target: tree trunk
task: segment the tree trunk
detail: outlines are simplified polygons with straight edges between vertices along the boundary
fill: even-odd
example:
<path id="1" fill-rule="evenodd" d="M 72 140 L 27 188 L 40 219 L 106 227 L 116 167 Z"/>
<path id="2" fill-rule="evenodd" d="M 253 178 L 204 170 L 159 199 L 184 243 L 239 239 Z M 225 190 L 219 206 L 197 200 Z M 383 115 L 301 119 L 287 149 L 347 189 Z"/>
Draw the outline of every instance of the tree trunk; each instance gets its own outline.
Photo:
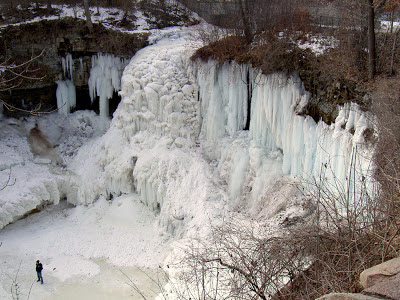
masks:
<path id="1" fill-rule="evenodd" d="M 86 19 L 87 26 L 90 32 L 93 32 L 93 27 L 91 19 L 91 15 L 89 7 L 89 0 L 83 0 L 84 4 Z"/>
<path id="2" fill-rule="evenodd" d="M 51 4 L 51 0 L 47 0 L 47 10 L 51 10 L 52 9 Z"/>
<path id="3" fill-rule="evenodd" d="M 368 54 L 368 77 L 370 80 L 374 78 L 376 71 L 376 60 L 375 39 L 375 13 L 373 0 L 368 0 Z"/>
<path id="4" fill-rule="evenodd" d="M 394 39 L 392 49 L 391 57 L 390 74 L 393 75 L 394 73 L 394 61 L 396 50 L 396 46 L 397 36 L 398 36 L 400 32 L 400 28 L 399 30 L 398 28 L 394 35 Z"/>
<path id="5" fill-rule="evenodd" d="M 252 42 L 253 38 L 252 30 L 251 29 L 249 19 L 250 17 L 248 9 L 248 5 L 246 1 L 244 5 L 242 1 L 243 0 L 240 0 L 238 1 L 240 13 L 242 19 L 243 25 L 244 36 L 247 43 L 249 44 Z"/>

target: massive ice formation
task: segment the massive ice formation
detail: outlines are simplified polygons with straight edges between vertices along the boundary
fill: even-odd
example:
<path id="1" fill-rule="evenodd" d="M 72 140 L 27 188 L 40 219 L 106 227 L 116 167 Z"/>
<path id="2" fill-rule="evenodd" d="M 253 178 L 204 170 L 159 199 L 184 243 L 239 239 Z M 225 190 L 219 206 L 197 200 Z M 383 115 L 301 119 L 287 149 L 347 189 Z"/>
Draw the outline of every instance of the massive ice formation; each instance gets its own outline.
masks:
<path id="1" fill-rule="evenodd" d="M 298 114 L 310 99 L 296 75 L 288 77 L 281 74 L 265 75 L 247 65 L 238 65 L 234 63 L 192 62 L 189 58 L 192 51 L 185 40 L 178 35 L 176 41 L 161 41 L 138 52 L 125 69 L 120 84 L 119 75 L 125 63 L 118 58 L 100 54 L 93 58 L 90 85 L 91 97 L 99 96 L 103 118 L 108 117 L 108 100 L 116 90 L 121 89 L 122 100 L 106 133 L 84 145 L 73 159 L 70 166 L 73 176 L 66 182 L 70 188 L 63 188 L 69 202 L 76 204 L 89 204 L 100 198 L 110 199 L 121 194 L 135 193 L 158 214 L 160 224 L 170 232 L 178 236 L 187 228 L 202 228 L 206 219 L 213 220 L 215 216 L 224 214 L 225 206 L 257 213 L 268 210 L 267 215 L 273 215 L 283 206 L 274 202 L 284 197 L 275 197 L 278 182 L 285 177 L 321 178 L 335 180 L 342 186 L 349 188 L 355 183 L 354 178 L 366 174 L 370 165 L 370 150 L 364 140 L 364 130 L 369 127 L 368 120 L 355 104 L 348 104 L 341 108 L 335 123 L 329 126 L 321 121 L 316 123 L 312 118 Z M 59 82 L 58 98 L 70 108 L 73 103 L 72 90 L 73 84 L 67 80 Z M 70 74 L 70 67 L 65 67 L 65 72 Z"/>
<path id="2" fill-rule="evenodd" d="M 207 154 L 218 161 L 221 166 L 233 146 L 227 145 L 225 140 L 236 139 L 239 134 L 247 134 L 248 147 L 240 149 L 241 153 L 229 158 L 228 182 L 231 200 L 246 196 L 248 202 L 257 203 L 261 197 L 265 197 L 265 190 L 269 184 L 267 178 L 272 176 L 261 172 L 269 154 L 280 152 L 283 174 L 303 177 L 310 181 L 318 179 L 322 171 L 324 177 L 340 182 L 341 186 L 350 188 L 354 180 L 354 173 L 361 177 L 366 175 L 371 167 L 370 150 L 363 138 L 364 130 L 370 126 L 366 117 L 355 104 L 347 104 L 341 108 L 335 124 L 329 126 L 321 121 L 317 123 L 309 116 L 297 115 L 308 102 L 309 96 L 298 77 L 294 75 L 289 77 L 283 74 L 263 75 L 259 70 L 246 66 L 239 66 L 233 63 L 220 65 L 213 61 L 199 64 L 196 71 L 199 85 L 200 102 L 202 103 L 202 124 L 201 139 L 208 150 Z M 253 190 L 248 197 L 241 192 L 247 189 Z M 249 131 L 244 131 L 247 127 L 246 122 L 250 122 Z M 248 186 L 250 180 L 255 180 L 253 186 Z M 254 179 L 245 174 L 256 174 Z M 251 103 L 250 112 L 246 111 Z M 261 151 L 261 157 L 257 157 Z"/>
<path id="3" fill-rule="evenodd" d="M 367 120 L 354 104 L 341 108 L 335 124 L 329 126 L 321 121 L 316 123 L 312 118 L 296 114 L 307 102 L 309 97 L 297 76 L 286 77 L 281 74 L 263 75 L 257 70 L 245 65 L 191 62 L 189 58 L 191 51 L 184 42 L 166 43 L 161 42 L 137 52 L 125 70 L 122 79 L 121 101 L 108 132 L 102 137 L 80 150 L 80 160 L 85 160 L 89 163 L 83 167 L 76 163 L 73 169 L 80 178 L 75 203 L 90 203 L 102 195 L 107 198 L 124 193 L 134 192 L 139 194 L 142 200 L 160 214 L 160 222 L 173 233 L 180 232 L 184 226 L 201 226 L 199 214 L 217 214 L 222 211 L 216 208 L 227 203 L 233 207 L 257 210 L 269 203 L 271 187 L 277 178 L 287 175 L 291 176 L 318 177 L 324 167 L 324 177 L 336 177 L 344 185 L 349 185 L 350 173 L 364 174 L 369 166 L 369 150 L 363 138 L 363 132 L 368 126 Z"/>
<path id="4" fill-rule="evenodd" d="M 72 170 L 78 175 L 76 203 L 91 203 L 102 195 L 109 198 L 121 193 L 138 192 L 143 202 L 162 214 L 160 222 L 172 232 L 178 234 L 183 228 L 181 224 L 190 222 L 197 209 L 206 213 L 207 200 L 216 198 L 220 199 L 220 192 L 209 179 L 211 176 L 208 164 L 200 155 L 187 149 L 193 149 L 200 130 L 199 105 L 196 86 L 188 71 L 189 63 L 185 51 L 185 43 L 165 44 L 161 42 L 155 46 L 140 51 L 134 56 L 124 72 L 121 92 L 122 100 L 114 116 L 111 126 L 104 136 L 83 147 L 72 166 Z M 80 161 L 86 161 L 85 167 L 81 165 Z"/>

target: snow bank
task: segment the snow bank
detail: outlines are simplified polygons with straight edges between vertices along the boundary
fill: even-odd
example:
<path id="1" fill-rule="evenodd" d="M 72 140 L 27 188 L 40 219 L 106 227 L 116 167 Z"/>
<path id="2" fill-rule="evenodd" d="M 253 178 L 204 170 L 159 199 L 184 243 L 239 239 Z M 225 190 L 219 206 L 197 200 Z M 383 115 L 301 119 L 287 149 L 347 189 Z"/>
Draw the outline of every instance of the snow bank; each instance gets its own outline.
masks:
<path id="1" fill-rule="evenodd" d="M 48 169 L 48 165 L 37 164 L 33 162 L 34 158 L 30 151 L 28 143 L 26 138 L 22 138 L 26 132 L 24 128 L 16 121 L 14 125 L 10 125 L 1 121 L 0 152 L 0 229 L 34 209 L 46 203 L 57 203 L 62 197 L 59 186 L 62 182 L 61 177 L 51 174 Z"/>

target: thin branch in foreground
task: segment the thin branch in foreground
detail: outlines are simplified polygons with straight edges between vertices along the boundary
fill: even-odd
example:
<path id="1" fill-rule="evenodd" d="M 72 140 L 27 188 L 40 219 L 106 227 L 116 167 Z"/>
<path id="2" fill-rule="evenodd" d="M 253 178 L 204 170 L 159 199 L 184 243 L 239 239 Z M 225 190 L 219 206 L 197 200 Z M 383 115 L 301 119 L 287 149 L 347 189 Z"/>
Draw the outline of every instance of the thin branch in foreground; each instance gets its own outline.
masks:
<path id="1" fill-rule="evenodd" d="M 14 178 L 14 180 L 10 185 L 11 179 L 11 173 L 12 175 L 11 166 L 9 169 L 9 173 L 7 181 L 4 186 L 0 188 L 0 192 L 1 191 L 10 186 L 13 186 L 16 182 L 16 178 Z M 1 243 L 0 245 L 1 247 Z"/>
<path id="2" fill-rule="evenodd" d="M 145 300 L 147 300 L 147 299 L 140 290 L 137 286 L 132 280 L 129 276 L 120 269 L 118 270 L 128 279 L 130 283 L 126 283 L 131 287 Z"/>

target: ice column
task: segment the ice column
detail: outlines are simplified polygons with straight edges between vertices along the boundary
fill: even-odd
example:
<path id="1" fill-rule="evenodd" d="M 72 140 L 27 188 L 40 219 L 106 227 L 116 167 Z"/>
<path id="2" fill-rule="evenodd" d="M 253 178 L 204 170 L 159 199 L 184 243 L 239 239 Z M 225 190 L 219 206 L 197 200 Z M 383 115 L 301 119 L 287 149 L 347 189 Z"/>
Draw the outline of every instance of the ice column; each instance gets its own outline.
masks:
<path id="1" fill-rule="evenodd" d="M 227 63 L 219 65 L 212 61 L 210 61 L 199 68 L 198 73 L 198 81 L 200 88 L 200 98 L 202 101 L 202 111 L 207 113 L 203 115 L 203 134 L 206 140 L 211 141 L 217 140 L 225 135 L 233 136 L 236 132 L 244 129 L 247 119 L 248 89 L 248 75 L 249 67 L 246 65 L 234 65 Z"/>
<path id="2" fill-rule="evenodd" d="M 68 79 L 64 80 L 59 80 L 56 82 L 58 86 L 57 89 L 56 93 L 57 101 L 57 105 L 59 113 L 63 114 L 67 114 L 70 113 L 71 109 L 75 107 L 76 105 L 76 92 L 75 87 L 72 81 Z"/>
<path id="3" fill-rule="evenodd" d="M 121 80 L 122 72 L 128 61 L 114 56 L 110 54 L 97 53 L 99 54 L 92 56 L 92 67 L 90 73 L 89 82 L 88 82 L 91 101 L 93 102 L 96 97 L 99 97 L 100 115 L 103 119 L 108 119 L 109 115 L 109 101 L 112 97 L 114 92 L 120 91 L 121 85 Z"/>
<path id="4" fill-rule="evenodd" d="M 57 85 L 56 95 L 57 99 L 57 106 L 59 113 L 66 114 L 70 113 L 71 109 L 76 106 L 76 91 L 75 86 L 73 82 L 73 59 L 71 54 L 67 53 L 65 57 L 62 57 L 61 61 L 63 72 L 63 76 L 61 75 L 59 76 L 65 79 L 56 81 Z"/>

